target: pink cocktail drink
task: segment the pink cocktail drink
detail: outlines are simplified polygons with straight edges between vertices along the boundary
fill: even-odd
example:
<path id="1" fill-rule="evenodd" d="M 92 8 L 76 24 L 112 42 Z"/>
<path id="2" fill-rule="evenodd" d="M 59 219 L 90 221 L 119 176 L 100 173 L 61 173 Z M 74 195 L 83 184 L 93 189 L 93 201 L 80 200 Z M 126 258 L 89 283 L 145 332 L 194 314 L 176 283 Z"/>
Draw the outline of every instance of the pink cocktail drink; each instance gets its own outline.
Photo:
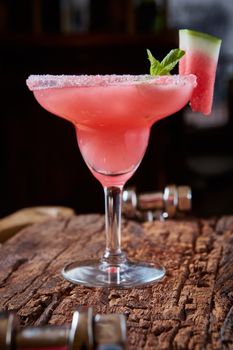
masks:
<path id="1" fill-rule="evenodd" d="M 187 103 L 191 96 L 195 79 L 194 76 L 162 76 L 157 78 L 148 76 L 91 76 L 68 77 L 62 76 L 54 81 L 54 77 L 32 77 L 29 82 L 39 103 L 47 110 L 70 121 L 75 125 L 79 147 L 85 161 L 93 173 L 101 182 L 104 186 L 113 185 L 123 185 L 130 178 L 140 162 L 147 147 L 151 125 L 158 120 L 179 110 Z"/>
<path id="2" fill-rule="evenodd" d="M 45 109 L 73 123 L 75 127 L 80 150 L 87 165 L 94 175 L 103 185 L 105 192 L 106 222 L 106 249 L 101 260 L 73 263 L 63 270 L 63 276 L 70 281 L 90 286 L 110 286 L 129 287 L 141 285 L 163 278 L 165 271 L 159 264 L 137 263 L 129 261 L 121 250 L 120 240 L 121 204 L 122 187 L 136 170 L 142 159 L 148 143 L 151 126 L 157 121 L 176 112 L 186 105 L 190 99 L 196 83 L 195 75 L 185 75 L 152 77 L 147 75 L 141 76 L 116 75 L 102 76 L 30 76 L 27 83 L 38 101 Z"/>

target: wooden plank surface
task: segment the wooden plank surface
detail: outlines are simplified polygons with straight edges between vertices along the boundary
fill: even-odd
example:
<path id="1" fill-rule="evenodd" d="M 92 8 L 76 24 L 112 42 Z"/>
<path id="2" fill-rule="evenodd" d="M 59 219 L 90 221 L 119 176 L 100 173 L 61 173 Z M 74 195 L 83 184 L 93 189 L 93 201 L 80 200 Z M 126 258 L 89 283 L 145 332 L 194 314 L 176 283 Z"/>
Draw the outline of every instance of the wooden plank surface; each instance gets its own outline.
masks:
<path id="1" fill-rule="evenodd" d="M 93 306 L 95 311 L 101 313 L 113 312 L 124 313 L 127 317 L 128 349 L 229 349 L 233 348 L 233 217 L 225 217 L 217 220 L 195 220 L 158 222 L 140 224 L 132 221 L 123 221 L 123 247 L 131 258 L 158 261 L 166 266 L 167 272 L 165 279 L 146 288 L 121 290 L 117 289 L 94 289 L 73 285 L 63 280 L 60 274 L 62 267 L 70 261 L 99 256 L 104 248 L 104 217 L 99 215 L 85 215 L 68 218 L 52 219 L 46 222 L 27 227 L 0 246 L 0 309 L 9 310 L 16 310 L 22 325 L 63 324 L 70 322 L 74 310 L 81 305 Z"/>

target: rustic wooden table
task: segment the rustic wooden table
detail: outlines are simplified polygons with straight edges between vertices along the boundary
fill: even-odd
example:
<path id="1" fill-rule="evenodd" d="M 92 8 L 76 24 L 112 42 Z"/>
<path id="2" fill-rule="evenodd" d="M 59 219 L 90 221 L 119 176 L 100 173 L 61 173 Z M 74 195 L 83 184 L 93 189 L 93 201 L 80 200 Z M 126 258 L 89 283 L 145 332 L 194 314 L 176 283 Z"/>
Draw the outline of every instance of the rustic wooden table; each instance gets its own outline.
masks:
<path id="1" fill-rule="evenodd" d="M 147 288 L 123 290 L 115 289 L 93 289 L 68 283 L 59 274 L 63 266 L 71 261 L 98 255 L 104 250 L 104 218 L 100 215 L 85 215 L 66 218 L 51 219 L 43 223 L 28 226 L 0 245 L 0 309 L 9 310 L 16 310 L 22 325 L 63 324 L 70 322 L 74 310 L 81 305 L 93 306 L 97 313 L 124 313 L 127 317 L 128 349 L 233 349 L 233 217 L 223 217 L 218 219 L 204 220 L 187 219 L 182 221 L 173 221 L 146 223 L 141 224 L 131 221 L 123 221 L 123 247 L 131 258 L 155 260 L 165 265 L 167 273 L 163 280 Z"/>

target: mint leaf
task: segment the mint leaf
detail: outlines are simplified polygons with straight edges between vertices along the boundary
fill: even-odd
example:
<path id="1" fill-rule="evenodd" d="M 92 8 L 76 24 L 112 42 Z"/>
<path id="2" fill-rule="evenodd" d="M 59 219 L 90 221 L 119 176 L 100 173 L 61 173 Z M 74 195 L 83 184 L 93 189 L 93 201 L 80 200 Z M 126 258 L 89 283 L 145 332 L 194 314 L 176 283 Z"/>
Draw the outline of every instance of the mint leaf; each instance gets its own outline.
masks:
<path id="1" fill-rule="evenodd" d="M 151 64 L 150 69 L 150 74 L 153 75 L 169 75 L 171 70 L 174 68 L 179 61 L 184 55 L 185 51 L 178 49 L 172 49 L 164 59 L 160 62 L 154 58 L 150 51 L 151 50 L 147 50 L 148 58 Z"/>
<path id="2" fill-rule="evenodd" d="M 159 61 L 155 59 L 150 50 L 148 48 L 147 50 L 148 58 L 150 62 L 150 74 L 153 75 L 159 75 L 160 70 L 161 72 L 162 67 Z"/>
<path id="3" fill-rule="evenodd" d="M 184 56 L 185 52 L 185 51 L 178 49 L 172 49 L 168 54 L 162 61 L 161 64 L 163 68 L 159 75 L 163 75 L 171 73 L 170 72 L 176 65 L 183 56 Z"/>

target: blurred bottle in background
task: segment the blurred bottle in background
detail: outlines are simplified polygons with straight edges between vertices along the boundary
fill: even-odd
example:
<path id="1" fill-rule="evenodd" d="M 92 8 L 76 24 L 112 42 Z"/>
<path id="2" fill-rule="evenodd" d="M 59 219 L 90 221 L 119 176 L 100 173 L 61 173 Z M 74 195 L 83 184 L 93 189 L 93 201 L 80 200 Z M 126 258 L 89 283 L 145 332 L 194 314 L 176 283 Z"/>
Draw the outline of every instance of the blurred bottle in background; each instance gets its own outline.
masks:
<path id="1" fill-rule="evenodd" d="M 167 4 L 167 0 L 135 0 L 134 2 L 135 8 L 135 12 L 136 32 L 142 33 L 149 32 L 153 33 L 157 33 L 165 29 L 166 29 Z"/>
<path id="2" fill-rule="evenodd" d="M 62 33 L 84 33 L 89 31 L 90 27 L 90 0 L 60 0 L 60 27 Z"/>

